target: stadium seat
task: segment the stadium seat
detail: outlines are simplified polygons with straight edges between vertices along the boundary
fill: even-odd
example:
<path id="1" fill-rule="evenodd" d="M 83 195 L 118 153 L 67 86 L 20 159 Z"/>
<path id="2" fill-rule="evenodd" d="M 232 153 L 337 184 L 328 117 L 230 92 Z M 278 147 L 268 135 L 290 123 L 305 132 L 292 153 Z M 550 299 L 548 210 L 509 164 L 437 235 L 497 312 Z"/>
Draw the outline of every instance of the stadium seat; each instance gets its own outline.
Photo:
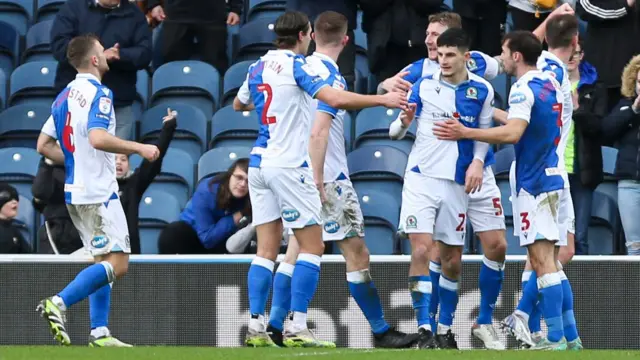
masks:
<path id="1" fill-rule="evenodd" d="M 617 161 L 618 150 L 615 148 L 604 146 L 603 145 L 602 149 L 603 171 L 606 176 L 614 176 L 615 172 L 616 161 Z"/>
<path id="2" fill-rule="evenodd" d="M 37 0 L 37 8 L 35 18 L 37 22 L 41 22 L 54 19 L 57 13 L 62 6 L 66 2 L 63 0 Z"/>
<path id="3" fill-rule="evenodd" d="M 276 37 L 273 30 L 275 21 L 274 19 L 255 19 L 254 21 L 244 24 L 240 29 L 237 37 L 237 41 L 233 59 L 233 63 L 250 60 L 256 60 L 263 55 L 269 50 L 275 49 L 274 41 Z"/>
<path id="4" fill-rule="evenodd" d="M 50 107 L 38 104 L 31 104 L 27 103 L 11 107 L 0 113 L 0 148 L 11 147 L 19 147 L 36 148 L 37 140 L 43 125 L 50 115 Z"/>
<path id="5" fill-rule="evenodd" d="M 505 178 L 500 178 L 496 179 L 501 195 L 501 202 L 505 218 L 506 227 L 507 249 L 507 253 L 510 255 L 526 255 L 526 249 L 521 247 L 520 244 L 519 237 L 514 235 L 514 217 L 517 214 L 513 214 L 512 201 L 514 201 L 511 196 L 511 191 L 508 176 Z M 480 249 L 482 245 L 479 245 L 475 248 Z"/>
<path id="6" fill-rule="evenodd" d="M 31 186 L 37 172 L 38 166 L 41 156 L 37 153 L 35 149 L 27 148 L 15 148 L 6 148 L 0 149 L 0 182 L 7 182 L 16 188 L 20 194 L 29 199 L 32 198 Z"/>
<path id="7" fill-rule="evenodd" d="M 349 112 L 345 112 L 343 119 L 343 131 L 345 139 L 345 148 L 347 153 L 349 153 L 352 149 L 352 142 L 353 144 L 352 137 L 353 121 Z"/>
<path id="8" fill-rule="evenodd" d="M 257 139 L 260 127 L 260 123 L 255 110 L 251 111 L 237 112 L 233 110 L 232 106 L 226 106 L 218 111 L 213 117 L 211 129 L 211 144 L 208 148 L 237 146 L 244 147 L 252 147 Z"/>
<path id="9" fill-rule="evenodd" d="M 215 148 L 208 151 L 199 159 L 197 170 L 197 182 L 199 183 L 202 179 L 210 177 L 226 171 L 237 159 L 248 157 L 251 150 L 251 147 L 226 147 L 222 148 Z"/>
<path id="10" fill-rule="evenodd" d="M 167 63 L 161 66 L 154 72 L 152 80 L 152 93 L 151 100 L 152 106 L 160 104 L 175 103 L 182 103 L 192 105 L 201 109 L 207 119 L 210 119 L 219 102 L 220 88 L 220 76 L 218 71 L 213 67 L 206 63 L 198 61 L 176 61 Z"/>
<path id="11" fill-rule="evenodd" d="M 397 202 L 391 195 L 381 192 L 362 194 L 358 193 L 360 203 L 364 218 L 365 226 L 365 242 L 369 250 L 372 255 L 390 255 L 399 251 L 399 246 L 396 244 L 395 237 L 398 227 L 398 223 L 400 215 L 400 207 L 388 205 Z"/>
<path id="12" fill-rule="evenodd" d="M 510 169 L 512 164 L 515 159 L 515 151 L 513 146 L 506 146 L 494 154 L 495 158 L 495 163 L 491 165 L 495 176 L 502 176 L 508 179 Z"/>
<path id="13" fill-rule="evenodd" d="M 0 111 L 3 109 L 6 103 L 6 96 L 7 82 L 7 78 L 4 71 L 0 68 Z"/>
<path id="14" fill-rule="evenodd" d="M 34 251 L 36 250 L 36 243 L 37 245 L 36 236 L 38 227 L 37 222 L 36 212 L 34 209 L 30 199 L 22 195 L 19 195 L 19 199 L 18 214 L 13 223 L 13 226 L 17 228 L 26 241 L 29 242 Z"/>
<path id="15" fill-rule="evenodd" d="M 133 103 L 133 110 L 136 120 L 140 120 L 143 113 L 146 109 L 149 96 L 149 73 L 145 70 L 140 70 L 137 72 L 136 91 L 136 98 Z"/>
<path id="16" fill-rule="evenodd" d="M 0 19 L 0 68 L 8 78 L 16 66 L 20 47 L 20 36 L 16 29 L 11 24 L 4 22 Z"/>
<path id="17" fill-rule="evenodd" d="M 223 86 L 223 95 L 221 101 L 221 106 L 231 105 L 239 89 L 242 85 L 247 76 L 249 66 L 255 62 L 253 61 L 243 61 L 233 65 L 228 69 L 224 75 Z"/>
<path id="18" fill-rule="evenodd" d="M 36 103 L 48 106 L 50 106 L 57 95 L 53 88 L 57 64 L 55 61 L 33 61 L 22 65 L 15 69 L 11 75 L 10 82 L 10 95 L 8 105 L 12 106 L 26 102 Z"/>
<path id="19" fill-rule="evenodd" d="M 162 192 L 169 193 L 177 199 L 180 206 L 184 207 L 193 192 L 195 176 L 195 163 L 187 152 L 179 148 L 170 147 L 167 152 L 163 160 L 160 174 L 154 178 L 148 190 L 158 191 Z M 139 167 L 143 160 L 139 155 L 135 154 L 130 157 L 130 169 L 136 169 Z"/>
<path id="20" fill-rule="evenodd" d="M 13 26 L 21 36 L 25 36 L 33 13 L 33 1 L 29 0 L 0 0 L 0 20 Z"/>
<path id="21" fill-rule="evenodd" d="M 619 213 L 615 202 L 607 196 L 596 191 L 593 196 L 591 219 L 588 230 L 588 235 L 589 251 L 590 255 L 613 255 L 615 246 L 614 239 L 618 238 L 621 226 L 620 225 Z"/>
<path id="22" fill-rule="evenodd" d="M 287 1 L 283 0 L 250 0 L 247 15 L 246 22 L 255 21 L 261 19 L 270 19 L 273 21 L 283 13 L 286 11 L 286 5 Z"/>
<path id="23" fill-rule="evenodd" d="M 207 139 L 207 119 L 200 109 L 184 103 L 174 102 L 155 106 L 144 112 L 140 124 L 140 141 L 148 143 L 151 142 L 156 142 L 163 126 L 163 117 L 167 115 L 167 107 L 178 112 L 177 127 L 171 145 L 176 148 L 184 150 L 192 158 L 192 165 L 197 162 L 201 154 L 205 151 Z"/>
<path id="24" fill-rule="evenodd" d="M 365 94 L 370 93 L 375 93 L 376 89 L 377 83 L 372 83 L 372 75 L 369 69 L 368 59 L 366 55 L 361 53 L 356 52 L 356 56 L 355 69 L 362 75 L 363 79 L 366 79 L 366 90 Z M 373 92 L 371 91 L 373 87 Z"/>
<path id="25" fill-rule="evenodd" d="M 347 158 L 351 181 L 352 181 L 358 193 L 375 191 L 386 193 L 401 200 L 403 179 L 407 162 L 407 154 L 396 148 L 388 146 L 364 146 L 356 149 L 348 154 Z"/>
<path id="26" fill-rule="evenodd" d="M 22 56 L 22 62 L 24 63 L 32 61 L 55 61 L 50 47 L 51 39 L 51 31 L 53 20 L 49 20 L 35 24 L 31 27 L 29 29 L 26 36 L 26 46 Z"/>
<path id="27" fill-rule="evenodd" d="M 350 91 L 354 91 L 357 93 L 362 94 L 366 94 L 368 91 L 368 78 L 363 75 L 360 70 L 356 68 L 354 72 L 355 74 L 355 83 L 354 85 L 355 89 L 347 89 Z"/>
<path id="28" fill-rule="evenodd" d="M 504 74 L 499 74 L 496 78 L 491 80 L 490 82 L 494 89 L 494 96 L 495 102 L 494 106 L 501 109 L 505 109 L 508 102 L 508 97 L 507 99 L 509 89 L 507 82 L 507 76 Z"/>
<path id="29" fill-rule="evenodd" d="M 139 223 L 141 254 L 158 254 L 158 238 L 161 232 L 167 224 L 179 220 L 181 209 L 177 199 L 170 193 L 148 189 L 145 193 L 139 206 Z"/>
<path id="30" fill-rule="evenodd" d="M 394 147 L 400 149 L 408 155 L 414 142 L 417 129 L 416 121 L 412 123 L 406 136 L 401 140 L 392 140 L 389 136 L 389 126 L 398 116 L 399 110 L 395 109 L 389 109 L 382 107 L 366 108 L 359 112 L 356 118 L 355 129 L 355 135 L 354 148 L 358 148 L 362 146 L 375 145 L 385 145 Z"/>

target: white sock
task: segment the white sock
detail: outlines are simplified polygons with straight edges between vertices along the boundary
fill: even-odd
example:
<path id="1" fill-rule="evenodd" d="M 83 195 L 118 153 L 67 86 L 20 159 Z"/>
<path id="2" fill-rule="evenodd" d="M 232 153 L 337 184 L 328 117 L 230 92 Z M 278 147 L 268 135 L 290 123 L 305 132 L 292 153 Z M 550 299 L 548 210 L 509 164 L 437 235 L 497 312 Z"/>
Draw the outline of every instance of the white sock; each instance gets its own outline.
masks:
<path id="1" fill-rule="evenodd" d="M 92 329 L 90 335 L 97 338 L 110 335 L 110 332 L 108 328 L 106 327 L 97 327 L 99 328 Z"/>
<path id="2" fill-rule="evenodd" d="M 425 329 L 426 331 L 430 331 L 430 332 L 432 331 L 431 326 L 430 324 L 424 324 L 420 326 L 419 325 L 418 330 L 421 329 Z"/>
<path id="3" fill-rule="evenodd" d="M 52 298 L 52 302 L 62 311 L 66 311 L 67 309 L 67 308 L 62 298 L 57 295 Z"/>
<path id="4" fill-rule="evenodd" d="M 249 324 L 249 328 L 257 332 L 265 332 L 264 316 L 259 314 L 257 318 L 250 318 Z"/>
<path id="5" fill-rule="evenodd" d="M 293 318 L 292 331 L 294 332 L 298 332 L 307 329 L 307 313 L 295 312 L 294 313 Z"/>
<path id="6" fill-rule="evenodd" d="M 437 328 L 437 334 L 440 335 L 444 335 L 450 330 L 450 326 L 448 326 L 438 323 Z"/>
<path id="7" fill-rule="evenodd" d="M 514 313 L 523 319 L 525 323 L 528 323 L 529 317 L 530 317 L 529 314 L 526 313 L 520 310 L 516 309 L 514 312 Z"/>

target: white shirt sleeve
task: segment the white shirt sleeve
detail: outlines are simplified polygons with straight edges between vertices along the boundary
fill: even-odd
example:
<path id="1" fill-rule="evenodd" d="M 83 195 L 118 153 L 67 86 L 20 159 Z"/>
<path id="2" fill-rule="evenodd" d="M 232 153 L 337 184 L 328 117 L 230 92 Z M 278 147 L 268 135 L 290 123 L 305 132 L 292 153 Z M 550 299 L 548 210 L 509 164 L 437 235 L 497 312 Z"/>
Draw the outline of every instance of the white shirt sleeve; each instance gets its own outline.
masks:
<path id="1" fill-rule="evenodd" d="M 41 130 L 41 132 L 51 137 L 52 138 L 57 139 L 57 135 L 55 126 L 52 114 L 44 124 Z"/>
<path id="2" fill-rule="evenodd" d="M 401 120 L 400 119 L 400 115 L 398 115 L 398 118 L 390 124 L 389 133 L 390 138 L 394 140 L 401 140 L 406 134 L 408 130 L 408 128 L 403 128 L 403 125 Z"/>
<path id="3" fill-rule="evenodd" d="M 507 118 L 508 120 L 515 119 L 521 119 L 530 122 L 531 114 L 535 99 L 532 90 L 527 86 L 526 86 L 517 83 L 512 86 L 509 98 L 509 109 Z"/>
<path id="4" fill-rule="evenodd" d="M 493 110 L 494 91 L 492 87 L 488 85 L 488 93 L 486 97 L 480 114 L 478 126 L 481 129 L 486 129 L 490 128 L 492 124 Z M 490 146 L 488 143 L 476 141 L 474 143 L 474 159 L 480 160 L 484 162 L 485 158 Z"/>
<path id="5" fill-rule="evenodd" d="M 248 73 L 247 76 L 245 80 L 239 90 L 237 94 L 237 99 L 238 97 L 239 101 L 245 105 L 248 105 L 251 99 L 251 96 L 248 85 L 248 75 L 249 77 Z"/>

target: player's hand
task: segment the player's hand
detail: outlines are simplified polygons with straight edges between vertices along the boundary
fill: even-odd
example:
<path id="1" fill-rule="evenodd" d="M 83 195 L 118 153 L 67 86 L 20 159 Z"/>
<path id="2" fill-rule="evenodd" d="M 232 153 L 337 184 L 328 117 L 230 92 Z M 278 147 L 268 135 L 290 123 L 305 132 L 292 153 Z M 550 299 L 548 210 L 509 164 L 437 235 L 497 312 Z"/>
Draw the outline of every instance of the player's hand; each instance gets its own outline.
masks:
<path id="1" fill-rule="evenodd" d="M 177 111 L 173 110 L 172 110 L 169 108 L 167 108 L 167 115 L 163 117 L 163 123 L 165 123 L 169 121 L 176 120 L 178 115 Z"/>
<path id="2" fill-rule="evenodd" d="M 318 190 L 320 195 L 321 203 L 324 204 L 327 200 L 326 192 L 325 192 L 323 183 L 319 183 L 321 184 L 316 184 L 316 186 Z"/>
<path id="3" fill-rule="evenodd" d="M 239 15 L 233 12 L 230 12 L 227 18 L 227 25 L 233 26 L 236 25 L 240 23 L 240 19 Z"/>
<path id="4" fill-rule="evenodd" d="M 399 73 L 394 76 L 383 81 L 382 86 L 383 89 L 388 92 L 397 92 L 406 93 L 412 88 L 412 84 L 403 78 L 410 73 L 406 71 Z"/>
<path id="5" fill-rule="evenodd" d="M 483 179 L 483 172 L 484 164 L 481 160 L 474 159 L 468 168 L 466 172 L 465 183 L 465 189 L 466 193 L 471 194 L 481 190 Z"/>
<path id="6" fill-rule="evenodd" d="M 465 138 L 465 131 L 467 128 L 455 119 L 448 119 L 443 122 L 439 122 L 435 123 L 433 129 L 433 133 L 438 139 L 443 140 L 449 140 L 454 141 Z"/>
<path id="7" fill-rule="evenodd" d="M 409 127 L 412 121 L 414 120 L 417 107 L 417 104 L 411 103 L 408 104 L 408 109 L 401 112 L 400 116 L 400 120 L 401 120 L 403 125 L 405 128 Z"/>
<path id="8" fill-rule="evenodd" d="M 564 4 L 556 8 L 549 16 L 549 18 L 561 15 L 574 15 L 575 13 L 574 9 L 572 8 L 570 4 L 566 3 L 564 3 Z"/>
<path id="9" fill-rule="evenodd" d="M 119 54 L 119 45 L 117 42 L 114 46 L 104 51 L 104 54 L 108 62 L 109 62 L 120 59 Z"/>
<path id="10" fill-rule="evenodd" d="M 139 148 L 138 154 L 148 161 L 152 162 L 158 159 L 160 152 L 157 146 L 148 144 L 140 144 L 140 150 Z"/>
<path id="11" fill-rule="evenodd" d="M 409 108 L 407 107 L 408 101 L 406 95 L 402 93 L 396 92 L 389 92 L 381 97 L 382 101 L 381 105 L 390 108 L 397 108 L 405 111 Z"/>

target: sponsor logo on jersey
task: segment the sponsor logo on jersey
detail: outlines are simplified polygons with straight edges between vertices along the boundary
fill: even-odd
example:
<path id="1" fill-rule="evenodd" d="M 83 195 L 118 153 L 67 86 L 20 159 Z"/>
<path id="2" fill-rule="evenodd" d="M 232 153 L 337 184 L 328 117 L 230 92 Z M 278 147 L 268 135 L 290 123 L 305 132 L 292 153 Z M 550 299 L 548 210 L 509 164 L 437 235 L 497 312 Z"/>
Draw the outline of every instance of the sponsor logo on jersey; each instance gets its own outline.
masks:
<path id="1" fill-rule="evenodd" d="M 103 248 L 109 244 L 109 239 L 105 236 L 95 236 L 91 241 L 91 246 L 94 248 L 99 249 Z"/>
<path id="2" fill-rule="evenodd" d="M 292 222 L 297 220 L 300 216 L 300 212 L 294 209 L 286 209 L 282 211 L 281 215 L 284 220 L 288 222 Z"/>
<path id="3" fill-rule="evenodd" d="M 411 215 L 407 217 L 406 222 L 406 229 L 413 229 L 417 228 L 417 220 L 415 216 Z"/>
<path id="4" fill-rule="evenodd" d="M 526 96 L 522 93 L 517 92 L 510 95 L 509 102 L 511 104 L 518 104 L 523 102 L 526 100 Z"/>
<path id="5" fill-rule="evenodd" d="M 476 88 L 474 87 L 469 87 L 466 91 L 466 98 L 473 99 L 477 99 L 478 97 L 478 92 Z"/>
<path id="6" fill-rule="evenodd" d="M 111 110 L 112 106 L 111 98 L 107 97 L 101 97 L 99 100 L 99 105 L 98 107 L 100 112 L 104 114 L 109 114 Z"/>
<path id="7" fill-rule="evenodd" d="M 334 221 L 330 221 L 324 224 L 324 231 L 330 234 L 334 234 L 335 233 L 340 229 L 340 225 L 336 222 Z"/>

